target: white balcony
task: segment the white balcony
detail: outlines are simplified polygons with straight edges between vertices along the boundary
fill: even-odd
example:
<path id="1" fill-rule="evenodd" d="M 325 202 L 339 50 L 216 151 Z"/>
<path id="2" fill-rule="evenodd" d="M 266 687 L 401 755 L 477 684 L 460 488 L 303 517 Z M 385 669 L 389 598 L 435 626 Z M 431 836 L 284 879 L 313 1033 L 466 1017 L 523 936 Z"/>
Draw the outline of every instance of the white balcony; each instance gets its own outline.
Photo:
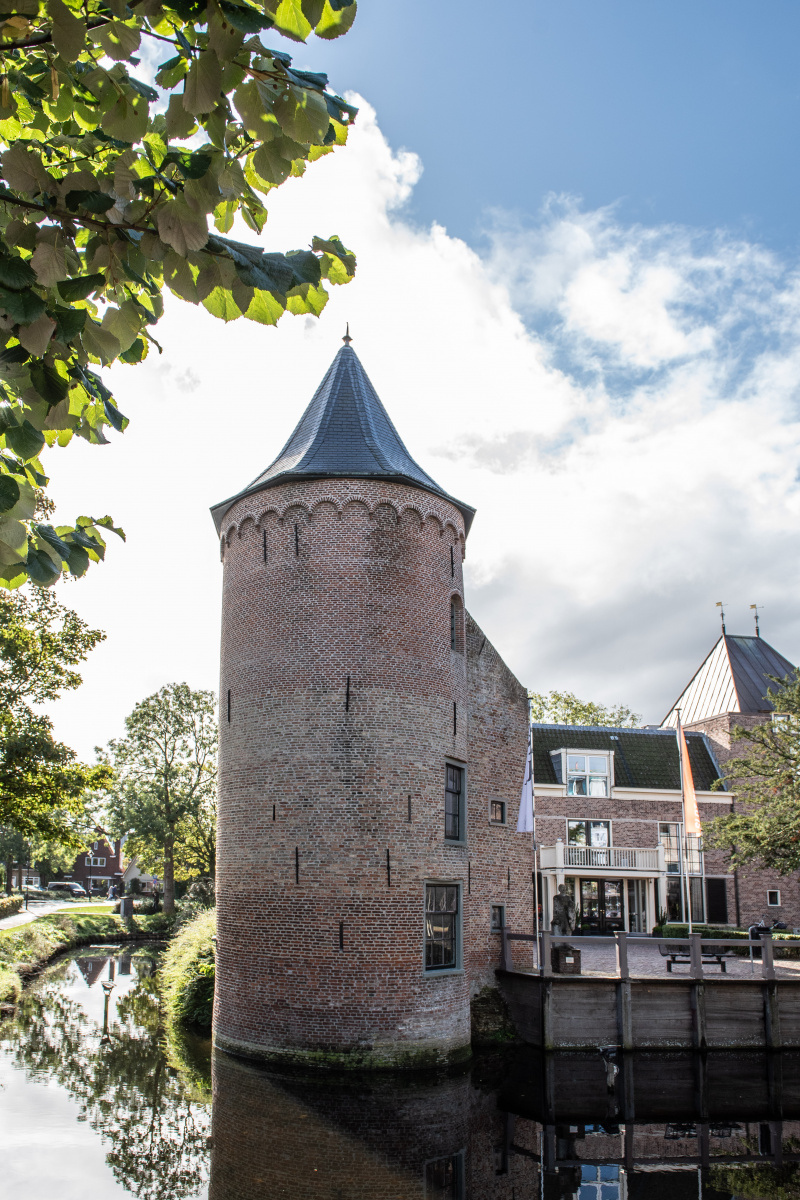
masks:
<path id="1" fill-rule="evenodd" d="M 540 864 L 542 870 L 550 872 L 604 876 L 604 875 L 647 876 L 651 877 L 665 873 L 666 867 L 663 846 L 644 848 L 616 847 L 591 847 L 565 844 L 560 838 L 555 845 L 540 847 Z"/>

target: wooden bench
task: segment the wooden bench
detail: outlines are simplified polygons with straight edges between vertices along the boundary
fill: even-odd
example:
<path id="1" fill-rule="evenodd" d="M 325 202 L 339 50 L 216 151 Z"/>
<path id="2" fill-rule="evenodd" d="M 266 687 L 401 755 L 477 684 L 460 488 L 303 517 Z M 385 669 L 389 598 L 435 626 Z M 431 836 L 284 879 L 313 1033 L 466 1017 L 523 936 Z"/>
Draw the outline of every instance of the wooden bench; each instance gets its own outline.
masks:
<path id="1" fill-rule="evenodd" d="M 667 969 L 668 973 L 672 972 L 673 963 L 690 963 L 691 959 L 689 947 L 659 943 L 659 950 L 662 956 L 667 958 Z M 733 948 L 725 948 L 715 952 L 703 949 L 701 959 L 702 965 L 712 965 L 716 962 L 720 967 L 722 973 L 727 973 L 725 959 L 733 956 Z"/>

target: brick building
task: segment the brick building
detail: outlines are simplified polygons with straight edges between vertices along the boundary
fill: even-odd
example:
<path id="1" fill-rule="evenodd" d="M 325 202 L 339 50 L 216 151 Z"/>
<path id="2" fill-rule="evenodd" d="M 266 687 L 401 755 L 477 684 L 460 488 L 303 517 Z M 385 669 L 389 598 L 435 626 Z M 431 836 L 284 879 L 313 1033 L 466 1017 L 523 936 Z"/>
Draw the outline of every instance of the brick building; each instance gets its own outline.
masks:
<path id="1" fill-rule="evenodd" d="M 95 831 L 95 839 L 87 850 L 78 854 L 71 870 L 63 873 L 63 879 L 81 884 L 90 895 L 93 890 L 105 889 L 113 883 L 120 883 L 124 867 L 123 839 L 113 839 L 98 826 Z"/>
<path id="2" fill-rule="evenodd" d="M 703 733 L 716 760 L 723 769 L 728 760 L 746 753 L 747 743 L 733 740 L 734 727 L 750 728 L 769 719 L 774 709 L 767 696 L 768 689 L 775 687 L 774 680 L 794 674 L 795 666 L 761 637 L 728 635 L 723 627 L 724 632 L 661 724 L 663 728 L 674 728 L 679 708 L 684 729 Z M 786 922 L 790 927 L 800 927 L 800 890 L 797 873 L 787 876 L 749 866 L 729 875 L 729 888 L 731 920 L 744 925 L 761 915 Z M 731 797 L 731 811 L 735 811 L 737 800 Z"/>
<path id="3" fill-rule="evenodd" d="M 575 897 L 578 923 L 582 933 L 649 932 L 661 914 L 675 921 L 687 920 L 687 890 L 694 921 L 745 926 L 763 917 L 784 920 L 791 928 L 800 925 L 800 894 L 796 875 L 785 877 L 753 867 L 732 871 L 725 851 L 705 848 L 690 837 L 687 855 L 681 856 L 682 824 L 680 777 L 676 738 L 677 710 L 681 710 L 702 822 L 735 811 L 736 797 L 724 789 L 714 790 L 727 760 L 745 750 L 731 738 L 734 726 L 750 726 L 768 719 L 773 707 L 765 695 L 773 677 L 782 678 L 794 671 L 793 665 L 759 637 L 733 637 L 724 633 L 659 727 L 639 729 L 535 725 L 533 729 L 536 813 L 543 923 L 549 928 L 554 893 L 563 882 Z"/>
<path id="4" fill-rule="evenodd" d="M 649 934 L 662 911 L 675 921 L 683 918 L 686 892 L 680 850 L 682 826 L 680 773 L 675 733 L 669 730 L 533 725 L 536 827 L 545 928 L 549 928 L 554 891 L 563 883 L 574 896 L 580 933 L 608 934 L 622 930 Z M 727 922 L 725 863 L 717 851 L 703 854 L 690 838 L 688 861 L 688 881 L 694 920 L 702 922 L 709 907 L 715 920 Z M 730 811 L 730 796 L 711 790 L 720 773 L 704 735 L 692 732 L 686 736 L 702 820 Z"/>
<path id="5" fill-rule="evenodd" d="M 532 864 L 530 839 L 515 832 L 527 737 L 527 701 L 524 689 L 465 610 L 462 566 L 473 509 L 445 493 L 409 455 L 347 339 L 280 456 L 251 485 L 214 509 L 224 567 L 221 661 L 221 717 L 218 840 L 218 938 L 215 1013 L 215 1041 L 234 1053 L 269 1060 L 364 1066 L 417 1066 L 465 1058 L 470 1052 L 470 996 L 494 980 L 502 922 L 527 931 L 532 925 Z M 519 944 L 519 962 L 530 962 L 530 949 Z"/>

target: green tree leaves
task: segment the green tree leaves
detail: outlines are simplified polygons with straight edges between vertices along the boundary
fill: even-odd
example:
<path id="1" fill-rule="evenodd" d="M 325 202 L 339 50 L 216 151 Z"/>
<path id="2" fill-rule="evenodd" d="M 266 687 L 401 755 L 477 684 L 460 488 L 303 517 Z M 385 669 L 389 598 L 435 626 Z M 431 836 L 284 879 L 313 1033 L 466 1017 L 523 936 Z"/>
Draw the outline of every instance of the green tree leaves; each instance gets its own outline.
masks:
<path id="1" fill-rule="evenodd" d="M 91 767 L 77 762 L 73 751 L 53 738 L 50 720 L 32 708 L 53 701 L 65 690 L 74 690 L 82 682 L 76 668 L 106 635 L 90 628 L 73 611 L 58 603 L 53 593 L 34 589 L 0 595 L 0 825 L 10 826 L 23 836 L 50 839 L 75 848 L 81 846 L 87 793 L 108 785 L 111 776 L 107 767 Z M 32 517 L 37 496 L 31 486 L 18 483 L 12 475 L 0 475 L 0 502 L 5 508 L 12 499 L 15 485 L 21 493 L 0 520 L 19 527 L 19 551 L 30 575 L 60 573 L 62 559 L 79 548 L 63 543 L 52 527 L 33 522 L 31 543 L 24 523 L 8 521 L 16 511 Z M 7 534 L 0 552 L 10 553 L 12 537 Z"/>
<path id="2" fill-rule="evenodd" d="M 355 0 L 198 0 L 146 1 L 128 6 L 121 0 L 18 0 L 11 15 L 0 15 L 0 586 L 12 588 L 29 579 L 46 586 L 66 570 L 79 575 L 104 552 L 103 531 L 114 524 L 83 517 L 49 535 L 17 510 L 26 490 L 47 488 L 40 456 L 47 446 L 66 446 L 75 435 L 100 446 L 128 424 L 93 367 L 142 361 L 155 343 L 151 329 L 161 316 L 163 287 L 221 319 L 275 324 L 285 312 L 319 314 L 327 301 L 327 286 L 348 283 L 355 273 L 355 257 L 336 237 L 311 239 L 308 247 L 286 253 L 268 251 L 227 238 L 238 216 L 257 234 L 265 227 L 269 191 L 345 142 L 356 110 L 328 88 L 327 75 L 294 69 L 289 54 L 264 45 L 265 30 L 302 42 L 313 33 L 326 39 L 346 33 L 356 14 Z M 170 45 L 156 75 L 161 93 L 130 74 L 145 44 L 160 47 Z"/>
<path id="3" fill-rule="evenodd" d="M 134 830 L 129 852 L 144 855 L 147 862 L 156 860 L 164 879 L 164 912 L 174 909 L 174 882 L 176 861 L 181 855 L 178 843 L 183 831 L 193 826 L 207 831 L 215 816 L 217 735 L 216 700 L 212 692 L 192 691 L 185 683 L 169 685 L 138 703 L 126 721 L 126 738 L 110 742 L 109 749 L 116 779 L 108 799 L 109 820 L 119 831 Z"/>
<path id="4" fill-rule="evenodd" d="M 531 705 L 531 718 L 533 722 L 574 725 L 605 726 L 620 728 L 637 728 L 642 717 L 623 705 L 608 707 L 592 702 L 581 701 L 573 693 L 552 691 L 546 694 L 542 693 L 528 692 Z"/>
<path id="5" fill-rule="evenodd" d="M 710 844 L 731 850 L 731 861 L 735 866 L 755 862 L 786 875 L 800 868 L 800 670 L 782 680 L 773 677 L 774 687 L 766 694 L 777 710 L 768 720 L 751 729 L 735 728 L 732 733 L 740 753 L 723 765 L 725 785 L 735 794 L 737 811 L 714 820 L 705 829 Z"/>

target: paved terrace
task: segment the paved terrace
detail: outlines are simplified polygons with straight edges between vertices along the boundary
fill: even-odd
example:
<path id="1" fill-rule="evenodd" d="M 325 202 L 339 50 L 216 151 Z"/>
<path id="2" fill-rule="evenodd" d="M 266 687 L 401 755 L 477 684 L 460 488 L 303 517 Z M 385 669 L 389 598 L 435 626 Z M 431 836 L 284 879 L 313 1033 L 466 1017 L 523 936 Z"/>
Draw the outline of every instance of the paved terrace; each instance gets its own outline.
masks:
<path id="1" fill-rule="evenodd" d="M 668 977 L 667 966 L 668 960 L 662 956 L 657 943 L 646 938 L 629 938 L 627 942 L 629 976 L 633 979 Z M 613 944 L 601 942 L 595 945 L 581 941 L 575 944 L 581 950 L 581 973 L 585 976 L 617 978 L 616 950 Z M 722 977 L 720 967 L 715 963 L 703 963 L 703 977 L 762 978 L 762 967 L 760 952 L 756 951 L 757 956 L 751 969 L 750 959 L 732 955 L 725 958 L 726 974 Z M 775 953 L 774 962 L 775 978 L 800 979 L 800 958 L 781 958 Z M 516 943 L 513 953 L 515 969 L 530 970 L 534 961 L 532 946 L 528 943 Z M 689 962 L 672 963 L 671 977 L 690 979 Z M 780 943 L 777 939 L 772 941 L 774 950 L 778 950 Z M 688 954 L 688 946 L 682 946 L 681 950 Z"/>

